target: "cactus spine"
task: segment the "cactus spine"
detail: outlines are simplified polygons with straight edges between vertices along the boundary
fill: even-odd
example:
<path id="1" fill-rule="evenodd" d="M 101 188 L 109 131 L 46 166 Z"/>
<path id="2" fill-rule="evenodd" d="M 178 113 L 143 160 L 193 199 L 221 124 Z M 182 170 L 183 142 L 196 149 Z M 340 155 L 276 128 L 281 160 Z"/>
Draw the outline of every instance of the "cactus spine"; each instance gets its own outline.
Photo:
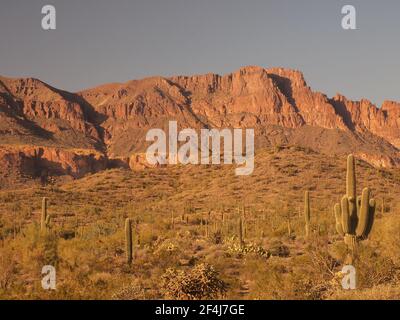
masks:
<path id="1" fill-rule="evenodd" d="M 344 240 L 348 247 L 354 255 L 359 241 L 368 238 L 373 224 L 376 205 L 375 200 L 370 198 L 370 188 L 363 188 L 362 196 L 356 197 L 356 183 L 355 160 L 353 155 L 349 155 L 347 161 L 346 191 L 346 195 L 341 200 L 341 204 L 337 203 L 334 208 L 336 223 L 336 229 L 339 235 L 344 237 Z"/>
<path id="2" fill-rule="evenodd" d="M 126 257 L 128 265 L 129 265 L 132 263 L 133 257 L 133 245 L 132 228 L 132 224 L 131 219 L 127 218 L 125 222 L 125 233 L 126 253 Z"/>
<path id="3" fill-rule="evenodd" d="M 309 191 L 306 191 L 305 194 L 305 206 L 304 210 L 305 220 L 305 232 L 306 238 L 309 238 L 310 232 L 310 202 Z"/>

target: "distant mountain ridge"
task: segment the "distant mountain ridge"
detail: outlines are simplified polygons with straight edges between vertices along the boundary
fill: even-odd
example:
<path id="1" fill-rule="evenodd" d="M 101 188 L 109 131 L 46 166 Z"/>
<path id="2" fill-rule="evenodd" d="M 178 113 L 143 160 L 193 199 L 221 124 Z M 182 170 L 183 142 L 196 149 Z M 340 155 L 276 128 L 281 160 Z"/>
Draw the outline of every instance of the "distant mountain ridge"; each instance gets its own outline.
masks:
<path id="1" fill-rule="evenodd" d="M 154 77 L 122 83 L 108 84 L 76 93 L 72 93 L 54 88 L 37 79 L 15 79 L 0 77 L 0 175 L 7 177 L 12 174 L 33 176 L 66 174 L 77 177 L 112 166 L 134 166 L 131 159 L 146 149 L 145 134 L 149 128 L 166 128 L 169 120 L 177 120 L 180 127 L 200 128 L 205 127 L 222 128 L 229 127 L 254 128 L 256 133 L 256 148 L 280 144 L 298 145 L 323 153 L 336 154 L 353 153 L 374 165 L 385 167 L 400 166 L 400 103 L 386 100 L 380 109 L 367 100 L 351 101 L 341 94 L 329 99 L 325 94 L 311 90 L 300 71 L 281 68 L 266 69 L 255 66 L 248 66 L 226 75 L 209 74 L 192 76 Z"/>

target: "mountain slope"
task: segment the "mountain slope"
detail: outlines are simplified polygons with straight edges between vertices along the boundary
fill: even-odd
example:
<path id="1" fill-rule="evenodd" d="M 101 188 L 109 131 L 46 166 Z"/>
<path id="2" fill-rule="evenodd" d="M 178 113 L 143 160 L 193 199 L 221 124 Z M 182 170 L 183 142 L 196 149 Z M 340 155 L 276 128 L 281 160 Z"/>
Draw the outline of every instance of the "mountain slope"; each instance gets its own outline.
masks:
<path id="1" fill-rule="evenodd" d="M 400 166 L 400 103 L 387 101 L 379 109 L 367 100 L 351 101 L 340 95 L 331 98 L 308 87 L 302 73 L 298 71 L 280 68 L 267 69 L 251 66 L 223 76 L 212 74 L 189 76 L 179 76 L 167 78 L 155 77 L 121 83 L 108 84 L 74 94 L 54 88 L 36 79 L 13 79 L 0 77 L 0 145 L 0 163 L 7 163 L 7 175 L 17 166 L 18 175 L 29 172 L 29 176 L 67 174 L 76 177 L 103 169 L 108 166 L 127 166 L 132 155 L 146 150 L 145 135 L 150 128 L 167 128 L 168 120 L 176 120 L 181 128 L 189 127 L 198 129 L 203 127 L 224 128 L 254 128 L 256 133 L 256 148 L 282 144 L 297 145 L 328 154 L 342 154 L 352 152 L 372 164 L 385 167 Z M 31 159 L 32 164 L 18 165 L 22 158 Z M 26 166 L 40 167 L 40 170 L 26 170 Z"/>

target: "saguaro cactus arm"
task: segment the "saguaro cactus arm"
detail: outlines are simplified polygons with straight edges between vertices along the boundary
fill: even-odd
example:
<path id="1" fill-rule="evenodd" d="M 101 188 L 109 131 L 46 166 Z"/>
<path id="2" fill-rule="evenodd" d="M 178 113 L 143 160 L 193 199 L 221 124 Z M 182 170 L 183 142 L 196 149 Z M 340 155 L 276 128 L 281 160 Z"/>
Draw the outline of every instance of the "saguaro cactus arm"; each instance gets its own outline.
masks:
<path id="1" fill-rule="evenodd" d="M 350 225 L 351 225 L 349 209 L 349 203 L 347 195 L 342 198 L 341 205 L 341 210 L 342 214 L 341 219 L 343 231 L 346 235 L 347 234 L 351 232 L 351 228 Z"/>
<path id="2" fill-rule="evenodd" d="M 356 235 L 359 237 L 364 237 L 368 226 L 369 220 L 369 210 L 370 212 L 369 201 L 370 193 L 369 188 L 365 188 L 362 194 L 361 205 L 359 214 L 359 218 L 356 231 Z"/>
<path id="3" fill-rule="evenodd" d="M 368 225 L 365 232 L 366 237 L 368 237 L 370 233 L 371 232 L 375 217 L 376 205 L 376 201 L 373 199 L 372 198 L 369 202 L 369 214 Z"/>
<path id="4" fill-rule="evenodd" d="M 52 218 L 50 214 L 48 214 L 46 218 L 45 223 L 46 228 L 50 228 L 51 226 L 51 218 Z"/>
<path id="5" fill-rule="evenodd" d="M 360 195 L 359 197 L 358 195 L 356 204 L 357 210 L 357 215 L 359 214 L 361 206 L 362 197 Z"/>
<path id="6" fill-rule="evenodd" d="M 342 214 L 341 213 L 341 208 L 339 203 L 337 203 L 336 205 L 335 203 L 334 209 L 336 224 L 336 230 L 339 235 L 343 237 L 345 234 L 343 230 L 341 219 Z"/>
<path id="7" fill-rule="evenodd" d="M 355 199 L 356 199 L 356 181 L 355 164 L 355 160 L 353 155 L 349 155 L 347 161 L 347 167 L 346 186 L 346 194 L 349 198 L 351 197 Z"/>

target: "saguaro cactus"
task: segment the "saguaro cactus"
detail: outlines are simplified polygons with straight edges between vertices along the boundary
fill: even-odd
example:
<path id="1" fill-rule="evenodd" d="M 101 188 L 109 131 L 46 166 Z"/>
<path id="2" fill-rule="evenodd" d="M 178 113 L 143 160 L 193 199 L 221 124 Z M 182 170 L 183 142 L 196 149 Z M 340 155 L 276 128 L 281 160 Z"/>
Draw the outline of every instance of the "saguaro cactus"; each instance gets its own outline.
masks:
<path id="1" fill-rule="evenodd" d="M 223 211 L 221 213 L 221 231 L 222 235 L 224 235 L 226 230 L 225 231 L 226 226 L 225 221 L 225 215 Z"/>
<path id="2" fill-rule="evenodd" d="M 287 220 L 287 227 L 288 233 L 288 237 L 291 238 L 292 234 L 292 232 L 291 221 L 289 217 Z"/>
<path id="3" fill-rule="evenodd" d="M 174 230 L 175 230 L 175 222 L 174 213 L 175 212 L 171 211 L 171 229 Z"/>
<path id="4" fill-rule="evenodd" d="M 125 222 L 125 233 L 126 251 L 126 255 L 127 263 L 130 265 L 132 263 L 133 257 L 133 245 L 132 228 L 132 224 L 131 219 L 127 218 Z"/>
<path id="5" fill-rule="evenodd" d="M 41 233 L 45 233 L 50 225 L 51 218 L 47 211 L 48 207 L 48 199 L 45 197 L 43 197 L 42 202 L 42 207 L 40 223 L 40 227 Z"/>
<path id="6" fill-rule="evenodd" d="M 343 236 L 345 242 L 354 255 L 359 241 L 368 238 L 373 224 L 376 205 L 375 200 L 370 198 L 370 189 L 368 188 L 363 189 L 362 196 L 356 196 L 356 183 L 355 160 L 353 155 L 349 155 L 347 162 L 346 194 L 342 199 L 340 205 L 338 202 L 334 207 L 336 223 L 336 229 L 339 235 Z"/>
<path id="7" fill-rule="evenodd" d="M 244 246 L 243 231 L 243 221 L 241 216 L 239 219 L 239 241 L 240 247 L 242 250 Z"/>
<path id="8" fill-rule="evenodd" d="M 305 194 L 305 200 L 304 205 L 305 205 L 304 209 L 305 221 L 305 232 L 306 238 L 308 238 L 310 234 L 310 214 L 311 216 L 310 209 L 310 202 L 309 191 L 306 191 Z"/>
<path id="9" fill-rule="evenodd" d="M 241 220 L 242 228 L 243 238 L 247 238 L 248 234 L 247 233 L 248 230 L 247 225 L 247 219 L 246 208 L 244 204 L 240 209 L 241 211 L 241 216 L 242 222 Z"/>

